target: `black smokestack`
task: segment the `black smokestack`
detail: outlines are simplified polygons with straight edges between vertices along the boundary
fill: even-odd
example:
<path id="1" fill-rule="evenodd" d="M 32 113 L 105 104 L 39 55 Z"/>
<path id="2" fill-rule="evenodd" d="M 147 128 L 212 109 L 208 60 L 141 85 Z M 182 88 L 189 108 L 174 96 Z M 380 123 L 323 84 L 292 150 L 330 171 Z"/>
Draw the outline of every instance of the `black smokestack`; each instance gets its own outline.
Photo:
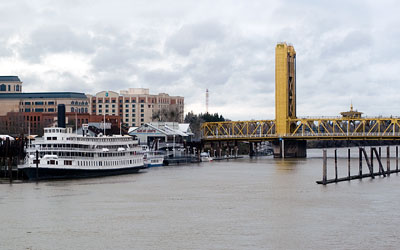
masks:
<path id="1" fill-rule="evenodd" d="M 65 104 L 58 104 L 58 127 L 63 128 L 67 127 L 66 126 L 65 117 Z"/>

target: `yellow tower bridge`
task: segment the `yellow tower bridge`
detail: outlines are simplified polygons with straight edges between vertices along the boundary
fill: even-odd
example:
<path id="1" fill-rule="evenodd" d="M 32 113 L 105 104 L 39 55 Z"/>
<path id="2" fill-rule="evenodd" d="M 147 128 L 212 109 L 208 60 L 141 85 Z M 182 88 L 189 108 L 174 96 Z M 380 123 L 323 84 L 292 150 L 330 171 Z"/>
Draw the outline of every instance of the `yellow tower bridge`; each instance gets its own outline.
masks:
<path id="1" fill-rule="evenodd" d="M 352 106 L 350 112 L 342 112 L 342 117 L 297 118 L 296 113 L 296 53 L 294 47 L 285 43 L 280 43 L 276 45 L 275 62 L 275 120 L 230 121 L 222 122 L 211 122 L 203 123 L 201 128 L 202 132 L 202 140 L 206 142 L 225 141 L 273 141 L 274 157 L 306 157 L 306 140 L 400 140 L 400 117 L 392 117 L 388 118 L 378 117 L 373 118 L 361 117 L 361 112 L 354 111 Z"/>

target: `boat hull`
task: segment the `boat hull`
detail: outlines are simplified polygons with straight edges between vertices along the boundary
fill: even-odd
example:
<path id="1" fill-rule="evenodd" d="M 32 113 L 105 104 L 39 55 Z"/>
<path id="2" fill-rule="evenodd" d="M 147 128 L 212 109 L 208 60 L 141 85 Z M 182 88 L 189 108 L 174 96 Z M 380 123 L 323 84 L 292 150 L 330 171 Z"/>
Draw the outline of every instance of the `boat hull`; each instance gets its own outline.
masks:
<path id="1" fill-rule="evenodd" d="M 62 179 L 88 178 L 106 176 L 118 175 L 136 173 L 140 170 L 147 168 L 144 166 L 136 166 L 132 167 L 121 168 L 111 169 L 73 169 L 51 168 L 38 168 L 38 178 L 36 175 L 36 168 L 29 167 L 21 169 L 26 177 L 30 180 L 39 180 Z"/>

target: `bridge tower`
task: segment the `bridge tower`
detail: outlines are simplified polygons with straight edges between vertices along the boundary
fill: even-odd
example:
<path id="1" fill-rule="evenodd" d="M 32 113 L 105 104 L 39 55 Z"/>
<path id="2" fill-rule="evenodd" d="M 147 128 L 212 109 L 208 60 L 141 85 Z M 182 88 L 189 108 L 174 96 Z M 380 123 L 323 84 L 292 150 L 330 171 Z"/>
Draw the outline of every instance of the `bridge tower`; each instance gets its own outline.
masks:
<path id="1" fill-rule="evenodd" d="M 291 127 L 290 119 L 296 119 L 296 52 L 293 46 L 285 43 L 278 43 L 276 47 L 275 56 L 275 124 L 276 134 L 280 137 L 279 141 L 273 141 L 274 155 L 276 157 L 306 157 L 306 141 L 300 140 L 292 140 L 284 139 L 285 136 L 295 131 L 295 127 Z"/>
<path id="2" fill-rule="evenodd" d="M 278 43 L 276 47 L 275 60 L 275 105 L 276 133 L 281 136 L 283 136 L 290 133 L 291 128 L 290 127 L 289 118 L 296 119 L 296 53 L 294 47 L 285 43 Z"/>

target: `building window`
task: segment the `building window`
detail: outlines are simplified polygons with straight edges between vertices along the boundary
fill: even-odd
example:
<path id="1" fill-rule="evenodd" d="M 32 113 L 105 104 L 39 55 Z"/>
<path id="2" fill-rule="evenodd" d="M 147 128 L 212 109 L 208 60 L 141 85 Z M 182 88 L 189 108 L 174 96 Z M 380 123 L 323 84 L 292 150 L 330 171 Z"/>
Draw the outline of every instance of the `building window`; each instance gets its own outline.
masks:
<path id="1" fill-rule="evenodd" d="M 99 108 L 102 108 L 102 106 L 103 105 L 99 104 Z"/>
<path id="2" fill-rule="evenodd" d="M 124 106 L 127 108 L 130 106 L 127 104 Z"/>
<path id="3" fill-rule="evenodd" d="M 144 122 L 144 119 L 142 117 L 141 122 Z"/>
<path id="4" fill-rule="evenodd" d="M 115 109 L 114 110 L 113 108 L 112 113 L 115 113 Z"/>
<path id="5" fill-rule="evenodd" d="M 49 100 L 48 105 L 54 105 L 56 103 L 54 101 L 50 101 Z"/>
<path id="6" fill-rule="evenodd" d="M 39 102 L 35 102 L 35 105 L 43 105 L 45 103 L 41 101 Z"/>
<path id="7" fill-rule="evenodd" d="M 124 120 L 127 122 L 129 122 L 129 119 L 127 118 Z"/>
<path id="8" fill-rule="evenodd" d="M 32 110 L 30 108 L 26 108 L 25 111 L 26 112 L 30 112 Z"/>
<path id="9" fill-rule="evenodd" d="M 99 113 L 102 113 L 102 110 L 99 110 Z"/>
<path id="10" fill-rule="evenodd" d="M 129 111 L 129 109 L 126 109 L 125 112 L 128 113 Z"/>
<path id="11" fill-rule="evenodd" d="M 109 100 L 107 99 L 104 101 L 107 103 L 109 103 Z"/>
<path id="12" fill-rule="evenodd" d="M 71 112 L 75 112 L 75 111 L 74 107 L 71 107 Z"/>
<path id="13" fill-rule="evenodd" d="M 113 103 L 112 108 L 115 108 L 115 104 L 114 105 Z"/>
<path id="14" fill-rule="evenodd" d="M 135 118 L 134 119 L 133 117 L 132 122 L 135 122 Z"/>
<path id="15" fill-rule="evenodd" d="M 136 107 L 135 106 L 135 104 L 132 104 L 132 108 Z"/>
<path id="16" fill-rule="evenodd" d="M 100 100 L 99 98 L 98 103 L 102 103 L 103 102 L 101 98 Z"/>
<path id="17" fill-rule="evenodd" d="M 107 113 L 109 113 L 109 110 L 107 109 L 104 111 Z"/>
<path id="18" fill-rule="evenodd" d="M 125 114 L 125 117 L 129 117 L 129 114 Z"/>
<path id="19" fill-rule="evenodd" d="M 144 117 L 144 114 L 141 114 L 141 117 Z"/>
<path id="20" fill-rule="evenodd" d="M 25 105 L 30 105 L 32 103 L 28 102 L 25 102 Z"/>
<path id="21" fill-rule="evenodd" d="M 135 109 L 132 109 L 132 112 L 135 113 Z"/>
<path id="22" fill-rule="evenodd" d="M 112 100 L 112 103 L 116 103 L 116 100 Z"/>
<path id="23" fill-rule="evenodd" d="M 48 112 L 55 112 L 54 109 L 55 108 L 48 108 Z"/>
<path id="24" fill-rule="evenodd" d="M 141 109 L 140 112 L 144 112 L 144 109 Z"/>
<path id="25" fill-rule="evenodd" d="M 129 103 L 129 99 L 125 99 L 125 103 Z"/>
<path id="26" fill-rule="evenodd" d="M 141 108 L 144 108 L 144 104 L 141 104 Z"/>
<path id="27" fill-rule="evenodd" d="M 132 103 L 136 103 L 136 100 L 134 99 L 133 98 Z"/>
<path id="28" fill-rule="evenodd" d="M 144 102 L 143 98 L 142 100 L 140 100 L 141 103 L 145 103 Z"/>
<path id="29" fill-rule="evenodd" d="M 94 105 L 93 103 L 92 108 L 94 108 L 95 110 L 96 106 L 95 103 Z"/>
<path id="30" fill-rule="evenodd" d="M 44 109 L 42 108 L 37 108 L 36 107 L 35 112 L 44 112 Z"/>
<path id="31" fill-rule="evenodd" d="M 7 85 L 4 84 L 0 85 L 0 91 L 6 91 L 6 86 Z"/>
<path id="32" fill-rule="evenodd" d="M 16 91 L 19 91 L 19 85 L 16 85 Z"/>
<path id="33" fill-rule="evenodd" d="M 104 106 L 107 108 L 110 106 L 107 104 Z"/>
<path id="34" fill-rule="evenodd" d="M 9 84 L 8 87 L 8 91 L 11 91 L 11 88 Z"/>

